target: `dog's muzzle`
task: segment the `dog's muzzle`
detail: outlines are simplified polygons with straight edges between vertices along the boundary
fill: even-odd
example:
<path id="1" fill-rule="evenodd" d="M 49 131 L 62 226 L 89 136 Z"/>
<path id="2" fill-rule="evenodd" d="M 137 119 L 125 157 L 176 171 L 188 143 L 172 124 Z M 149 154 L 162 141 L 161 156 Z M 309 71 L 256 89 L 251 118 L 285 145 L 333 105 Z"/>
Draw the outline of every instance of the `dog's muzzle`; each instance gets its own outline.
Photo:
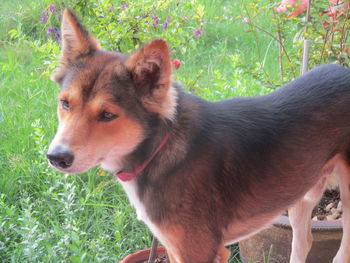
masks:
<path id="1" fill-rule="evenodd" d="M 74 158 L 74 156 L 67 148 L 58 146 L 54 148 L 47 153 L 47 157 L 49 160 L 50 164 L 59 169 L 64 169 L 68 168 L 72 165 Z"/>

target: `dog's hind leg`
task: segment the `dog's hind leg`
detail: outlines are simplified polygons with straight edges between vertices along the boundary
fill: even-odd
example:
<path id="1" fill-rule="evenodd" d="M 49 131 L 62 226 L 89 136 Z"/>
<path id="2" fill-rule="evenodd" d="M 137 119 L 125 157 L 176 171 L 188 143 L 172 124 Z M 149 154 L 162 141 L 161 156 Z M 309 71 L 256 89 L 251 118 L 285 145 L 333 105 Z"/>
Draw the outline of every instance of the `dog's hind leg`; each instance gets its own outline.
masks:
<path id="1" fill-rule="evenodd" d="M 311 231 L 311 214 L 313 209 L 320 200 L 325 189 L 328 177 L 327 175 L 323 175 L 314 187 L 309 190 L 303 198 L 296 203 L 288 210 L 289 218 L 292 228 L 293 235 L 292 242 L 292 248 L 290 260 L 290 263 L 305 263 L 308 254 L 311 248 L 313 239 Z"/>
<path id="2" fill-rule="evenodd" d="M 339 177 L 339 183 L 340 195 L 343 206 L 342 222 L 343 226 L 343 235 L 340 247 L 334 259 L 333 258 L 333 263 L 350 263 L 350 168 L 349 164 L 344 161 L 339 161 L 336 166 L 336 170 Z"/>

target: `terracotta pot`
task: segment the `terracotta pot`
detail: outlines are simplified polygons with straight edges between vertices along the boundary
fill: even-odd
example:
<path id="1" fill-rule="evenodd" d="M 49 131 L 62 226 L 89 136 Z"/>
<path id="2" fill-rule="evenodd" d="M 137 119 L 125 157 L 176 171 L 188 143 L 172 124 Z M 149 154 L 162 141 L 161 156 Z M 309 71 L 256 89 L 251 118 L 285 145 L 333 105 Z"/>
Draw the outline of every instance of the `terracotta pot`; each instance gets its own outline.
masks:
<path id="1" fill-rule="evenodd" d="M 146 250 L 142 250 L 129 255 L 123 259 L 120 263 L 140 263 L 144 261 L 148 260 L 150 252 L 151 249 L 144 249 Z M 157 250 L 157 255 L 162 254 L 160 253 L 165 253 L 165 248 L 163 247 L 158 247 Z"/>
<path id="2" fill-rule="evenodd" d="M 244 262 L 255 263 L 259 262 L 280 263 L 288 263 L 290 258 L 292 235 L 292 230 L 287 216 L 280 216 L 272 226 L 247 239 L 239 242 L 241 260 Z M 323 263 L 332 262 L 332 260 L 339 248 L 342 235 L 342 225 L 340 220 L 332 221 L 314 221 L 313 219 L 311 224 L 313 237 L 314 239 L 312 247 L 308 255 L 307 263 Z"/>

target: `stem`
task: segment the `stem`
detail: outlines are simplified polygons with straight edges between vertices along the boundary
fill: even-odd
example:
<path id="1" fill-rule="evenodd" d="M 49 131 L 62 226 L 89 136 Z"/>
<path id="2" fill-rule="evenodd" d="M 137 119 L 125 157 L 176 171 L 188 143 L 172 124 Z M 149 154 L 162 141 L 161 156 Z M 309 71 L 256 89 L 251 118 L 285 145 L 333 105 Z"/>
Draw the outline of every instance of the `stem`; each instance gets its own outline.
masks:
<path id="1" fill-rule="evenodd" d="M 258 36 L 257 36 L 255 31 L 253 30 L 252 30 L 255 40 L 257 46 L 258 54 L 258 61 L 260 68 L 261 68 L 268 79 L 268 83 L 271 85 L 273 84 L 273 80 L 272 82 L 270 75 L 266 71 L 264 66 L 261 61 L 262 61 L 261 56 L 261 50 Z M 246 23 L 252 27 L 253 27 L 251 21 L 251 17 L 245 5 L 243 5 L 246 13 L 248 17 L 248 22 Z"/>
<path id="2" fill-rule="evenodd" d="M 346 23 L 348 19 L 349 15 L 349 12 L 346 12 L 346 17 L 345 15 L 344 23 L 342 27 L 341 33 L 340 44 L 340 54 L 342 54 L 343 53 L 344 43 L 346 43 L 347 35 L 347 30 Z"/>
<path id="3" fill-rule="evenodd" d="M 310 43 L 309 40 L 305 39 L 304 42 L 303 53 L 302 60 L 302 64 L 301 75 L 305 74 L 308 70 L 309 54 Z"/>
<path id="4" fill-rule="evenodd" d="M 281 52 L 282 50 L 287 59 L 290 64 L 290 65 L 294 65 L 293 64 L 287 51 L 284 44 L 282 36 L 281 35 L 281 39 L 279 39 L 275 37 L 271 34 L 271 35 L 278 43 L 281 47 Z M 275 12 L 273 12 L 273 15 L 276 22 L 277 20 L 277 27 L 280 35 L 281 31 L 282 32 L 281 28 L 280 19 L 277 17 Z M 293 67 L 291 67 L 291 68 L 294 78 L 296 78 L 295 68 Z M 270 0 L 270 4 L 272 4 L 274 3 Z"/>
<path id="5" fill-rule="evenodd" d="M 320 58 L 319 63 L 320 64 L 322 63 L 324 55 L 325 47 L 326 47 L 329 33 L 329 30 L 327 30 L 325 36 L 323 45 Z"/>
<path id="6" fill-rule="evenodd" d="M 154 236 L 153 235 L 152 245 L 149 258 L 148 261 L 148 263 L 154 263 L 157 255 L 157 249 L 158 241 L 156 237 Z"/>
<path id="7" fill-rule="evenodd" d="M 260 31 L 266 34 L 270 37 L 272 38 L 282 46 L 283 50 L 283 52 L 288 59 L 291 64 L 291 60 L 288 54 L 289 53 L 287 53 L 282 40 L 281 41 L 271 33 L 260 27 L 255 24 L 254 24 L 250 21 L 243 21 L 246 23 L 250 26 L 254 27 Z"/>
<path id="8" fill-rule="evenodd" d="M 306 20 L 306 24 L 304 32 L 304 38 L 305 36 L 303 52 L 302 63 L 301 75 L 305 74 L 308 70 L 309 56 L 310 43 L 308 39 L 307 40 L 308 25 L 311 19 L 311 14 L 310 16 L 311 10 L 311 4 L 312 0 L 309 0 L 309 3 L 307 9 Z"/>
<path id="9" fill-rule="evenodd" d="M 281 35 L 281 29 L 280 24 L 281 23 L 277 22 L 277 29 L 278 43 L 278 47 L 279 55 L 278 53 L 279 58 L 279 62 L 280 76 L 281 86 L 283 85 L 284 79 L 283 62 L 283 41 Z"/>

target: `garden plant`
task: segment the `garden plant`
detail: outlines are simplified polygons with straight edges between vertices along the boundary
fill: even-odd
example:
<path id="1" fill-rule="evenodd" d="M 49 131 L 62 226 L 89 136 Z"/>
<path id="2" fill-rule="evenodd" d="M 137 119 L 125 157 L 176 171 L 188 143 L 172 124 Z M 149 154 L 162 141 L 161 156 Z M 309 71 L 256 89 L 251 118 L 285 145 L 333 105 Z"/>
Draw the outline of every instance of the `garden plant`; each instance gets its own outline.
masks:
<path id="1" fill-rule="evenodd" d="M 45 156 L 48 144 L 57 128 L 56 109 L 58 87 L 48 79 L 57 66 L 57 59 L 60 48 L 60 23 L 62 11 L 66 6 L 75 11 L 87 27 L 101 42 L 102 48 L 129 54 L 151 39 L 161 38 L 167 41 L 171 49 L 176 80 L 185 90 L 212 101 L 238 96 L 253 96 L 266 94 L 299 76 L 305 39 L 310 42 L 308 68 L 327 63 L 335 63 L 348 66 L 350 50 L 348 39 L 350 1 L 310 0 L 310 19 L 305 19 L 309 1 L 287 0 L 280 1 L 264 0 L 155 0 L 126 1 L 116 0 L 67 0 L 63 1 L 37 0 L 2 0 L 0 8 L 0 262 L 116 262 L 133 252 L 150 246 L 152 237 L 144 225 L 136 220 L 136 216 L 121 188 L 112 176 L 97 168 L 85 174 L 70 176 L 58 173 L 49 168 Z M 230 262 L 240 262 L 236 245 Z"/>

